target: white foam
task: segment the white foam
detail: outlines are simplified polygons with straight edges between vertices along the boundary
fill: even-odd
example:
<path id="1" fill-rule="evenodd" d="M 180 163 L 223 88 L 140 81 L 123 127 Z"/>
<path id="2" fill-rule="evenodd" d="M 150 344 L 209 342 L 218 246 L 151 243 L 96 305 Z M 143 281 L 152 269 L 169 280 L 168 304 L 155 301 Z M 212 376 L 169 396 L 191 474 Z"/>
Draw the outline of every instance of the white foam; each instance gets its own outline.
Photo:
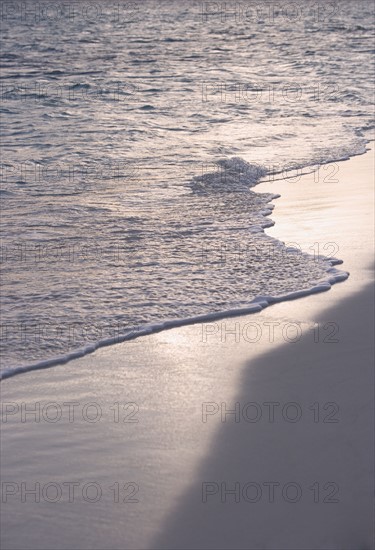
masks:
<path id="1" fill-rule="evenodd" d="M 73 351 L 61 356 L 27 365 L 9 369 L 4 369 L 0 374 L 0 381 L 19 374 L 64 364 L 75 359 L 77 359 L 94 352 L 99 348 L 116 344 L 169 329 L 187 325 L 208 322 L 225 318 L 236 316 L 246 315 L 259 312 L 273 304 L 296 299 L 320 292 L 326 291 L 330 289 L 332 285 L 345 280 L 349 277 L 349 273 L 344 271 L 340 271 L 330 266 L 326 271 L 331 275 L 327 281 L 322 280 L 314 286 L 309 288 L 291 292 L 287 294 L 276 296 L 259 296 L 252 300 L 247 307 L 227 310 L 194 316 L 189 318 L 175 319 L 170 320 L 159 323 L 146 325 L 135 330 L 129 331 L 112 338 L 107 338 Z M 328 261 L 329 265 L 333 265 L 332 261 Z"/>
<path id="2" fill-rule="evenodd" d="M 320 292 L 329 290 L 333 284 L 346 280 L 349 276 L 348 272 L 338 270 L 333 266 L 343 263 L 338 259 L 319 256 L 320 259 L 326 262 L 328 279 L 319 281 L 316 285 L 307 289 L 303 289 L 276 296 L 259 296 L 250 301 L 248 306 L 236 309 L 225 310 L 184 318 L 167 320 L 163 322 L 145 325 L 111 338 L 106 338 L 69 352 L 64 355 L 22 366 L 2 370 L 0 374 L 0 381 L 19 374 L 64 364 L 92 353 L 102 347 L 116 344 L 169 329 L 192 324 L 202 323 L 235 316 L 246 315 L 259 312 L 270 305 L 284 301 L 296 299 Z M 259 179 L 259 167 L 256 165 L 256 173 L 250 164 L 235 157 L 225 162 L 226 170 L 229 170 L 229 180 L 225 180 L 225 185 L 230 187 L 238 183 L 238 169 L 248 173 L 247 185 L 254 185 Z M 274 225 L 274 221 L 266 218 L 261 224 L 251 226 L 248 230 L 252 233 L 265 233 L 265 229 Z M 222 176 L 216 173 L 196 178 L 196 180 L 223 185 Z M 273 212 L 274 204 L 260 210 L 260 214 L 265 218 Z M 279 198 L 280 194 L 270 195 L 270 201 Z M 283 246 L 279 240 L 272 238 L 277 246 Z M 289 247 L 286 252 L 301 252 Z M 307 257 L 311 256 L 306 253 L 301 253 Z M 223 161 L 218 163 L 224 165 Z"/>

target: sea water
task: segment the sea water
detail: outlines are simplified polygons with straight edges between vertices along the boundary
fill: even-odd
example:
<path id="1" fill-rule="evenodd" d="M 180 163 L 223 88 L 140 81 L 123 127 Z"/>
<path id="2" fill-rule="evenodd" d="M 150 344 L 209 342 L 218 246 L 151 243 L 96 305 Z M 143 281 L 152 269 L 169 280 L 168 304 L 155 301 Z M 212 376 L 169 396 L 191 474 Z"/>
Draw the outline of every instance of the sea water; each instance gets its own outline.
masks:
<path id="1" fill-rule="evenodd" d="M 246 311 L 255 311 L 277 300 L 325 289 L 348 274 L 334 268 L 335 247 L 325 256 L 300 249 L 297 234 L 294 243 L 281 243 L 267 235 L 280 176 L 295 182 L 306 171 L 316 170 L 318 185 L 329 186 L 334 172 L 321 174 L 320 166 L 364 152 L 373 127 L 372 104 L 373 3 L 369 1 L 348 2 L 188 2 L 174 1 L 118 4 L 109 2 L 2 3 L 2 79 L 1 96 L 2 128 L 1 357 L 4 376 L 33 367 L 58 363 L 108 344 L 180 324 Z M 268 179 L 273 182 L 275 194 L 257 194 L 255 184 Z"/>

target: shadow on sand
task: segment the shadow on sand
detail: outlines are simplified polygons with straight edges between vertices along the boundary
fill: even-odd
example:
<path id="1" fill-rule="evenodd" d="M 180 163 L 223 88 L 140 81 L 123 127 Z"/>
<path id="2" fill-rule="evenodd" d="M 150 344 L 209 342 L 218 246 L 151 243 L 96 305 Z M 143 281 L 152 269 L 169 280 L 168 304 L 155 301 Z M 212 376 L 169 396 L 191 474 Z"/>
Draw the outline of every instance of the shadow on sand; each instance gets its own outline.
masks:
<path id="1" fill-rule="evenodd" d="M 315 343 L 312 334 L 306 334 L 297 342 L 283 344 L 246 365 L 237 397 L 233 402 L 222 405 L 219 394 L 216 400 L 222 410 L 235 408 L 235 402 L 239 403 L 239 415 L 229 414 L 221 422 L 208 455 L 198 468 L 188 490 L 182 495 L 179 506 L 170 513 L 151 547 L 157 549 L 265 549 L 269 550 L 344 549 L 356 550 L 372 548 L 373 531 L 374 415 L 373 333 L 374 321 L 369 303 L 374 304 L 372 284 L 328 311 L 323 312 L 317 320 L 323 331 Z M 328 321 L 333 324 L 324 329 Z"/>

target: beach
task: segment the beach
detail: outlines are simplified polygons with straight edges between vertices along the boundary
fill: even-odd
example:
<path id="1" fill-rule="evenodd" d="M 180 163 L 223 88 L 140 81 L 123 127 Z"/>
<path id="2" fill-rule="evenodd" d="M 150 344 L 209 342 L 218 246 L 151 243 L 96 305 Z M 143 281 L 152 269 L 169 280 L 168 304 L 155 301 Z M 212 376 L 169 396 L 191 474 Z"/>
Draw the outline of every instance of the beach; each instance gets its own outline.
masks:
<path id="1" fill-rule="evenodd" d="M 2 382 L 2 471 L 3 479 L 2 548 L 7 549 L 180 549 L 367 550 L 374 548 L 373 505 L 374 469 L 373 276 L 373 238 L 374 145 L 366 154 L 321 167 L 318 173 L 304 175 L 298 180 L 263 181 L 254 190 L 280 194 L 271 217 L 276 224 L 265 231 L 279 240 L 343 260 L 342 269 L 351 273 L 348 279 L 325 292 L 275 304 L 258 313 L 171 329 L 105 348 L 67 364 L 17 375 Z"/>

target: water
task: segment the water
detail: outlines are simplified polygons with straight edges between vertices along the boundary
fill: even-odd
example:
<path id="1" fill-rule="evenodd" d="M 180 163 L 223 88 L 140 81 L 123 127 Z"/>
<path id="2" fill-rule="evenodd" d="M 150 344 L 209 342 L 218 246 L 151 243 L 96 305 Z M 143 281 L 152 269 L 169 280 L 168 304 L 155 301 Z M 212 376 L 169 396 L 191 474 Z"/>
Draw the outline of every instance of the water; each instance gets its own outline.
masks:
<path id="1" fill-rule="evenodd" d="M 7 371 L 94 347 L 100 342 L 158 324 L 249 307 L 258 296 L 278 297 L 310 289 L 335 276 L 330 263 L 279 243 L 262 231 L 270 222 L 272 195 L 255 193 L 254 184 L 285 170 L 294 175 L 324 163 L 363 153 L 373 125 L 372 104 L 373 3 L 369 1 L 330 3 L 303 2 L 290 4 L 249 3 L 227 3 L 220 13 L 202 3 L 168 2 L 70 4 L 2 3 L 2 260 L 2 368 Z M 329 177 L 319 184 L 329 186 Z"/>

